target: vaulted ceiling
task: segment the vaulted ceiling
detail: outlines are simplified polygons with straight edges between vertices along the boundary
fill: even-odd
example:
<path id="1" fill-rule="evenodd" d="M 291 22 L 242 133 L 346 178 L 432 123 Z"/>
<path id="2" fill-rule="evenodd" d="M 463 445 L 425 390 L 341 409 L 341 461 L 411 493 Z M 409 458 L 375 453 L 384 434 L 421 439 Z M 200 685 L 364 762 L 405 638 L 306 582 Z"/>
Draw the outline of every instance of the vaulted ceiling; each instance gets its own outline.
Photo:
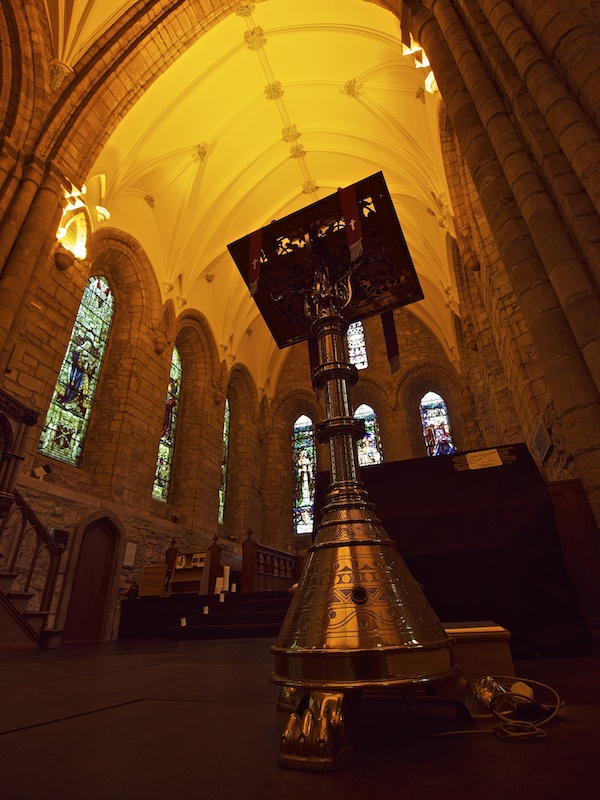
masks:
<path id="1" fill-rule="evenodd" d="M 364 0 L 265 0 L 243 5 L 207 33 L 154 82 L 110 137 L 87 179 L 87 205 L 104 207 L 111 216 L 94 224 L 122 229 L 140 241 L 155 271 L 165 300 L 172 299 L 178 312 L 195 308 L 206 316 L 224 360 L 247 364 L 259 389 L 272 394 L 286 353 L 278 350 L 227 250 L 227 244 L 266 224 L 376 172 L 383 171 L 425 295 L 411 310 L 430 328 L 452 359 L 455 343 L 451 309 L 458 313 L 447 251 L 452 219 L 438 136 L 439 94 L 429 92 L 428 69 L 403 48 L 398 20 L 389 12 Z M 56 59 L 71 67 L 100 33 L 132 3 L 110 0 L 46 0 Z"/>

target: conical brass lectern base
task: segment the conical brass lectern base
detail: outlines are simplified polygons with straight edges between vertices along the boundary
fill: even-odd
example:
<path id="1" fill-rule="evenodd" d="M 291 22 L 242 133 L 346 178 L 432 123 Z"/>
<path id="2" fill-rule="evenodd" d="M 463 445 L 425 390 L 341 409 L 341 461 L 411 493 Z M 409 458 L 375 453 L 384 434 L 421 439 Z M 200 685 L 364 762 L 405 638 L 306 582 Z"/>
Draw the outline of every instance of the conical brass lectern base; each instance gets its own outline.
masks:
<path id="1" fill-rule="evenodd" d="M 396 549 L 375 515 L 373 506 L 362 497 L 360 502 L 329 504 L 325 511 L 317 539 L 312 547 L 289 610 L 272 651 L 275 657 L 274 682 L 288 686 L 340 690 L 440 680 L 453 674 L 452 643 Z"/>
<path id="2" fill-rule="evenodd" d="M 432 683 L 444 687 L 439 694 L 469 706 L 471 691 L 460 671 L 453 663 L 452 643 L 396 549 L 374 514 L 373 506 L 364 499 L 357 500 L 360 490 L 354 483 L 351 503 L 330 501 L 276 643 L 271 649 L 275 657 L 275 670 L 270 680 L 281 685 L 280 708 L 289 714 L 281 739 L 280 767 L 317 771 L 334 769 L 353 756 L 352 730 L 358 719 L 357 709 L 363 689 Z"/>

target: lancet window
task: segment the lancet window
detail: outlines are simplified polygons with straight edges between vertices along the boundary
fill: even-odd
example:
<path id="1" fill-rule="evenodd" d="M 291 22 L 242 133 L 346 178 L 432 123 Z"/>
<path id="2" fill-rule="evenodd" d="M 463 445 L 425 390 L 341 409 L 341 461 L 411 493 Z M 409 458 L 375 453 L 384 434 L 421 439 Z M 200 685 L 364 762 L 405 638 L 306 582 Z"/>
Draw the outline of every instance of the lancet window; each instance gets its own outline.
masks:
<path id="1" fill-rule="evenodd" d="M 292 438 L 293 507 L 293 517 L 294 529 L 297 534 L 312 533 L 314 520 L 314 504 L 316 469 L 316 454 L 313 421 L 307 415 L 301 415 L 294 424 Z"/>
<path id="2" fill-rule="evenodd" d="M 355 365 L 358 370 L 364 369 L 368 367 L 368 361 L 366 349 L 363 324 L 360 320 L 351 323 L 348 327 L 347 334 L 347 339 L 350 362 Z"/>
<path id="3" fill-rule="evenodd" d="M 152 494 L 154 498 L 165 502 L 167 501 L 172 471 L 175 443 L 175 438 L 180 398 L 180 390 L 182 379 L 182 369 L 180 355 L 175 346 L 172 355 L 169 379 L 167 390 L 162 428 L 159 446 Z"/>
<path id="4" fill-rule="evenodd" d="M 108 281 L 103 276 L 94 276 L 89 280 L 84 292 L 61 368 L 42 432 L 39 445 L 39 452 L 45 455 L 76 466 L 82 450 L 104 355 L 114 314 L 114 301 Z"/>
<path id="5" fill-rule="evenodd" d="M 446 403 L 440 395 L 431 390 L 422 397 L 420 405 L 420 410 L 423 434 L 425 441 L 428 456 L 448 455 L 454 452 L 455 450 Z"/>
<path id="6" fill-rule="evenodd" d="M 221 482 L 219 490 L 219 500 L 218 523 L 223 524 L 224 520 L 227 484 L 228 462 L 230 427 L 230 408 L 229 399 L 226 397 L 223 430 L 223 438 L 222 436 L 223 445 L 221 467 Z"/>
<path id="7" fill-rule="evenodd" d="M 365 466 L 381 463 L 383 460 L 383 456 L 379 428 L 375 412 L 372 407 L 366 404 L 361 404 L 356 410 L 354 414 L 355 418 L 364 420 L 365 428 L 365 436 L 358 441 L 358 450 L 359 466 Z"/>

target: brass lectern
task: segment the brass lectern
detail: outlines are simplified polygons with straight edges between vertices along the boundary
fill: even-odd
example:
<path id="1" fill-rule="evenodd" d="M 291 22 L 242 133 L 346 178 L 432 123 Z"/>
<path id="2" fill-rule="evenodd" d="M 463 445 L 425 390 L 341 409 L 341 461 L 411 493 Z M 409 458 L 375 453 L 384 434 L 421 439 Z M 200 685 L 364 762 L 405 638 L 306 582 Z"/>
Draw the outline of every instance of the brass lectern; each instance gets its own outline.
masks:
<path id="1" fill-rule="evenodd" d="M 350 322 L 422 299 L 422 292 L 382 173 L 377 173 L 229 245 L 229 250 L 280 348 L 315 335 L 320 360 L 312 375 L 313 386 L 323 390 L 326 414 L 317 431 L 319 441 L 328 443 L 331 468 L 330 485 L 317 534 L 286 617 L 274 647 L 275 669 L 271 680 L 282 686 L 280 700 L 291 712 L 282 737 L 280 765 L 304 769 L 332 769 L 347 759 L 353 750 L 348 722 L 364 688 L 433 683 L 445 684 L 456 695 L 465 688 L 452 656 L 452 643 L 381 524 L 360 480 L 356 440 L 364 434 L 363 423 L 354 419 L 348 388 L 357 381 L 357 370 L 349 361 L 345 332 Z"/>

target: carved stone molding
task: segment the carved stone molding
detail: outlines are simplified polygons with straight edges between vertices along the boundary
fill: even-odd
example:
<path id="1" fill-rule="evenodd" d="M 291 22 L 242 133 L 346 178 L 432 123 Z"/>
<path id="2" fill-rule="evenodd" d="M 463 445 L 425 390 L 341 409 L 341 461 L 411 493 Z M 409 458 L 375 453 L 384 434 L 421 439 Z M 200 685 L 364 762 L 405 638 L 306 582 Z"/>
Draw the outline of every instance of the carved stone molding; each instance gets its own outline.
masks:
<path id="1" fill-rule="evenodd" d="M 249 50 L 254 51 L 258 51 L 265 45 L 267 41 L 262 28 L 257 27 L 249 31 L 247 31 L 244 36 L 245 43 Z"/>
<path id="2" fill-rule="evenodd" d="M 277 100 L 282 98 L 284 93 L 282 87 L 281 82 L 276 81 L 272 83 L 265 86 L 265 95 L 268 100 Z"/>
<path id="3" fill-rule="evenodd" d="M 287 126 L 282 129 L 282 137 L 284 141 L 290 143 L 295 141 L 300 138 L 301 134 L 298 130 L 296 124 L 292 124 Z"/>
<path id="4" fill-rule="evenodd" d="M 37 423 L 39 416 L 39 412 L 33 410 L 0 389 L 0 412 L 4 412 L 9 418 L 17 422 L 32 426 Z"/>
<path id="5" fill-rule="evenodd" d="M 237 16 L 244 18 L 251 16 L 254 11 L 255 5 L 250 3 L 248 3 L 240 6 L 235 12 Z"/>

